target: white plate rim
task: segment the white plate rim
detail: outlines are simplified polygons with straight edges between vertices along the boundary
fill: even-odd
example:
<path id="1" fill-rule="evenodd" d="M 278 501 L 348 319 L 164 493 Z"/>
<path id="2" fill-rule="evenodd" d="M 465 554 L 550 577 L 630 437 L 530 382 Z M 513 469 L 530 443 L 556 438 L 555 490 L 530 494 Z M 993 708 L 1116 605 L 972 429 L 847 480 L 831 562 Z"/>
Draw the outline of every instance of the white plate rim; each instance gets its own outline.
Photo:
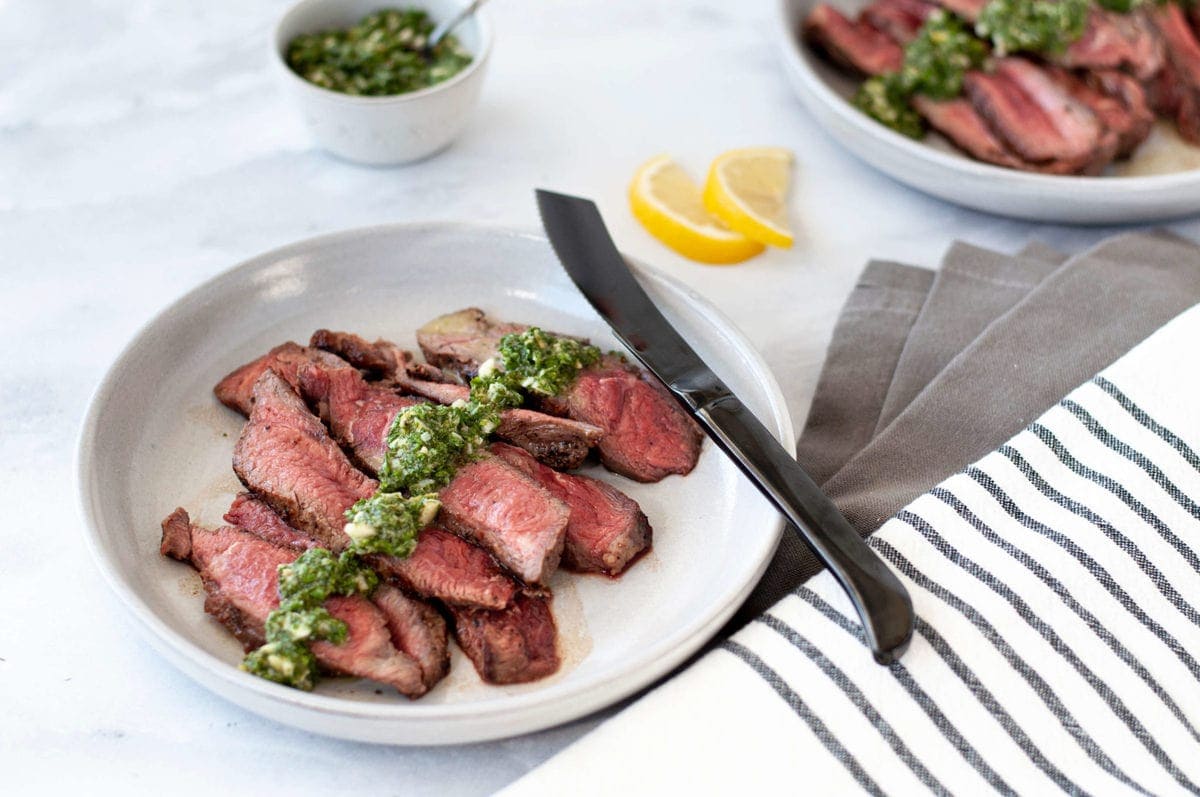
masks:
<path id="1" fill-rule="evenodd" d="M 809 97 L 837 115 L 839 120 L 912 158 L 927 161 L 954 171 L 966 173 L 979 178 L 1001 178 L 1032 191 L 1060 190 L 1068 188 L 1073 192 L 1106 193 L 1116 187 L 1133 192 L 1152 191 L 1200 185 L 1200 168 L 1157 175 L 1070 176 L 1041 174 L 1008 169 L 974 160 L 965 156 L 943 152 L 900 134 L 870 119 L 833 91 L 810 66 L 801 53 L 802 44 L 790 25 L 789 10 L 792 0 L 777 0 L 774 30 L 777 46 L 786 66 L 803 84 L 809 93 Z"/>
<path id="2" fill-rule="evenodd" d="M 76 500 L 82 516 L 85 541 L 106 582 L 137 621 L 155 649 L 200 684 L 258 713 L 266 713 L 230 697 L 235 692 L 247 692 L 259 700 L 308 712 L 366 721 L 458 721 L 492 718 L 518 710 L 536 710 L 541 693 L 535 690 L 490 704 L 469 703 L 435 704 L 399 700 L 385 704 L 365 703 L 287 688 L 244 673 L 186 639 L 163 622 L 122 577 L 103 551 L 98 517 L 99 498 L 90 486 L 90 470 L 95 467 L 94 439 L 101 410 L 117 389 L 116 375 L 132 360 L 141 342 L 158 328 L 171 323 L 171 317 L 179 308 L 244 273 L 315 247 L 364 236 L 397 234 L 405 231 L 465 229 L 550 244 L 543 235 L 502 225 L 472 222 L 434 221 L 379 224 L 327 233 L 280 246 L 246 259 L 187 290 L 140 326 L 113 361 L 91 394 L 75 448 Z M 755 555 L 759 560 L 752 577 L 708 615 L 666 637 L 653 649 L 662 651 L 650 665 L 632 673 L 628 669 L 582 684 L 556 698 L 557 709 L 547 705 L 545 719 L 516 724 L 512 732 L 464 733 L 453 739 L 420 743 L 437 745 L 502 738 L 549 727 L 578 718 L 613 703 L 658 680 L 692 655 L 731 617 L 763 575 L 782 534 L 785 522 L 780 515 Z M 626 255 L 636 272 L 685 296 L 739 348 L 737 354 L 749 363 L 762 383 L 772 417 L 764 420 L 792 454 L 795 449 L 794 428 L 783 392 L 766 362 L 726 314 L 689 286 Z M 221 689 L 198 678 L 192 668 L 198 667 L 221 683 Z M 366 736 L 329 732 L 333 735 L 367 740 Z"/>

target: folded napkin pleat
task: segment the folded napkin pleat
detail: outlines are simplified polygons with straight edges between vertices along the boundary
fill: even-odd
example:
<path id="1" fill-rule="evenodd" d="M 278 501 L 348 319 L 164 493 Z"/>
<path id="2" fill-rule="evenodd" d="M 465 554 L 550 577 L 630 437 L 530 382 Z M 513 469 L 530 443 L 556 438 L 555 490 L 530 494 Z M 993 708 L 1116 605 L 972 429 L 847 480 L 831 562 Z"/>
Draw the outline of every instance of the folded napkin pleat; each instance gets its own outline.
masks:
<path id="1" fill-rule="evenodd" d="M 898 662 L 883 668 L 872 661 L 852 606 L 828 572 L 799 587 L 699 661 L 512 786 L 508 794 L 717 793 L 791 790 L 818 793 L 1184 794 L 1200 792 L 1200 565 L 1192 545 L 1200 536 L 1200 373 L 1192 365 L 1200 332 L 1200 305 L 1183 313 L 1111 365 L 1021 424 L 1022 429 L 897 511 L 868 542 L 906 584 L 918 620 L 911 647 Z M 1154 273 L 1140 267 L 1129 246 L 1188 271 L 1197 255 L 1178 241 L 1141 236 L 1099 247 L 1095 262 L 1123 262 L 1133 279 Z M 1168 285 L 1138 290 L 1165 306 L 1157 292 L 1181 283 L 1159 272 Z M 1103 324 L 1087 319 L 1097 330 L 1097 346 L 1116 345 Z M 1063 340 L 1061 352 L 1083 358 L 1081 347 Z M 1100 264 L 1071 279 L 1112 273 Z"/>

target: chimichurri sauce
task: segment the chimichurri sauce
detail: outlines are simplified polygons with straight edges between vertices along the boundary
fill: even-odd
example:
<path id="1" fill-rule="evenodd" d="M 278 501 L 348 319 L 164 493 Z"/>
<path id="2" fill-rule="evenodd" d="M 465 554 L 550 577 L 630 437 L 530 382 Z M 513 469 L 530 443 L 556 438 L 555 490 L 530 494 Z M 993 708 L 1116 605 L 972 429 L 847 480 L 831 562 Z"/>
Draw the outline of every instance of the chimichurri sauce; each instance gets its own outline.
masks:
<path id="1" fill-rule="evenodd" d="M 435 25 L 424 10 L 391 8 L 374 12 L 349 29 L 325 31 L 298 36 L 288 44 L 286 60 L 291 69 L 306 80 L 320 87 L 350 95 L 377 96 L 397 95 L 427 88 L 449 79 L 471 63 L 473 57 L 464 50 L 453 36 L 443 38 L 428 57 L 422 52 Z"/>

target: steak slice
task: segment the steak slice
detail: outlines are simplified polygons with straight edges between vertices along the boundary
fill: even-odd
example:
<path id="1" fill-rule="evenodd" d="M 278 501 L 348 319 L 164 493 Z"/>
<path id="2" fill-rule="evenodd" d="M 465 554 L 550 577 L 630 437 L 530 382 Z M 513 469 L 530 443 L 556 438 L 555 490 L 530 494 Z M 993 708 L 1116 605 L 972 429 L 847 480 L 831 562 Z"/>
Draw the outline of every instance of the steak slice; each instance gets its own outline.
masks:
<path id="1" fill-rule="evenodd" d="M 1116 156 L 1123 157 L 1133 152 L 1149 133 L 1154 119 L 1144 105 L 1144 94 L 1142 109 L 1145 113 L 1139 113 L 1129 103 L 1136 103 L 1133 93 L 1140 93 L 1140 86 L 1129 76 L 1114 70 L 1103 70 L 1104 78 L 1095 73 L 1090 73 L 1088 83 L 1061 67 L 1047 67 L 1047 74 L 1073 98 L 1089 108 L 1101 123 L 1106 133 L 1104 149 L 1111 148 Z M 1101 88 L 1106 85 L 1113 89 L 1111 93 Z M 1116 138 L 1111 141 L 1108 136 Z"/>
<path id="2" fill-rule="evenodd" d="M 437 367 L 452 370 L 469 378 L 474 376 L 479 365 L 496 354 L 500 339 L 505 335 L 524 331 L 528 325 L 494 321 L 478 308 L 468 308 L 438 317 L 421 327 L 417 332 L 417 341 L 428 362 Z"/>
<path id="3" fill-rule="evenodd" d="M 938 101 L 919 95 L 913 98 L 913 106 L 929 124 L 967 154 L 982 161 L 1010 168 L 1027 170 L 1033 168 L 1014 153 L 995 135 L 969 101 L 960 98 L 946 101 Z"/>
<path id="4" fill-rule="evenodd" d="M 995 72 L 971 71 L 965 77 L 964 88 L 976 109 L 997 135 L 1023 159 L 1035 163 L 1057 161 L 1079 170 L 1093 168 L 1102 157 L 1101 138 L 1102 129 L 1094 114 L 1056 85 L 1042 69 L 1022 58 L 1009 57 L 995 61 Z"/>
<path id="5" fill-rule="evenodd" d="M 899 70 L 903 63 L 903 49 L 889 35 L 873 27 L 864 20 L 852 21 L 831 6 L 819 2 L 804 20 L 801 33 L 810 42 L 824 52 L 834 61 L 865 75 L 878 75 Z"/>
<path id="6" fill-rule="evenodd" d="M 652 528 L 637 503 L 615 488 L 601 481 L 584 476 L 560 473 L 538 462 L 526 452 L 518 448 L 497 442 L 490 448 L 494 454 L 533 478 L 568 506 L 570 511 L 563 554 L 563 566 L 572 570 L 618 576 L 632 562 L 650 547 Z"/>
<path id="7" fill-rule="evenodd" d="M 930 13 L 937 9 L 936 5 L 919 0 L 875 0 L 862 10 L 860 18 L 874 28 L 888 35 L 891 39 L 899 44 L 906 44 L 914 39 Z"/>
<path id="8" fill-rule="evenodd" d="M 1081 37 L 1071 44 L 1062 55 L 1055 60 L 1064 67 L 1075 69 L 1127 69 L 1140 79 L 1148 79 L 1161 68 L 1164 58 L 1162 43 L 1152 26 L 1140 11 L 1125 14 L 1092 7 L 1085 30 Z"/>
<path id="9" fill-rule="evenodd" d="M 163 521 L 163 552 L 175 558 L 185 558 L 200 572 L 206 591 L 205 609 L 223 624 L 250 650 L 263 643 L 263 631 L 267 617 L 278 605 L 278 567 L 294 561 L 297 551 L 276 546 L 248 532 L 228 526 L 212 531 L 193 525 L 184 509 L 177 509 Z M 369 678 L 392 686 L 408 697 L 417 697 L 428 691 L 418 662 L 393 646 L 385 617 L 371 602 L 360 596 L 334 596 L 323 604 L 332 616 L 347 624 L 348 639 L 340 645 L 325 641 L 314 642 L 310 648 L 323 668 L 335 672 Z M 190 539 L 186 545 L 181 541 L 185 535 Z"/>
<path id="10" fill-rule="evenodd" d="M 569 516 L 568 507 L 534 480 L 497 458 L 489 457 L 460 466 L 452 481 L 438 493 L 442 503 L 440 520 L 448 529 L 480 545 L 492 553 L 498 562 L 528 584 L 543 584 L 556 569 L 561 558 Z"/>
<path id="11" fill-rule="evenodd" d="M 449 380 L 449 375 L 431 366 L 415 362 L 412 354 L 387 341 L 378 340 L 373 343 L 351 333 L 318 330 L 313 336 L 312 344 L 342 356 L 353 365 L 385 378 L 405 393 L 411 393 L 441 404 L 449 404 L 469 398 L 470 387 Z M 602 430 L 595 426 L 518 407 L 501 412 L 501 423 L 494 433 L 499 437 L 520 446 L 546 464 L 559 469 L 572 469 L 580 466 L 602 435 Z"/>
<path id="12" fill-rule="evenodd" d="M 525 683 L 543 678 L 555 672 L 560 664 L 556 641 L 556 629 L 548 598 L 521 593 L 509 609 L 501 611 L 471 610 L 451 607 L 455 638 L 484 681 L 495 684 Z"/>
<path id="13" fill-rule="evenodd" d="M 387 584 L 379 584 L 371 595 L 370 600 L 384 615 L 394 646 L 417 662 L 421 669 L 423 684 L 430 689 L 449 673 L 450 663 L 446 620 L 432 606 L 408 596 L 395 587 Z"/>
<path id="14" fill-rule="evenodd" d="M 598 365 L 583 370 L 563 396 L 546 403 L 575 419 L 602 428 L 603 434 L 597 446 L 601 461 L 609 470 L 640 482 L 656 482 L 672 474 L 686 475 L 694 468 L 699 458 L 702 433 L 697 425 L 656 381 L 613 356 L 605 356 Z"/>
<path id="15" fill-rule="evenodd" d="M 267 354 L 236 369 L 221 380 L 214 388 L 215 395 L 222 403 L 246 416 L 250 415 L 254 385 L 265 371 L 270 369 L 294 389 L 298 389 L 298 370 L 303 366 L 314 362 L 332 364 L 338 359 L 332 355 L 315 348 L 305 348 L 291 341 L 271 349 Z"/>
<path id="16" fill-rule="evenodd" d="M 407 590 L 423 597 L 437 599 L 449 605 L 501 609 L 509 605 L 518 590 L 517 584 L 495 562 L 487 552 L 455 535 L 435 527 L 428 527 L 420 532 L 416 549 L 406 558 L 375 555 L 368 558 L 370 565 L 382 575 L 395 581 Z"/>
<path id="17" fill-rule="evenodd" d="M 241 481 L 275 510 L 292 526 L 316 538 L 333 550 L 341 550 L 346 544 L 344 511 L 359 499 L 367 498 L 375 492 L 377 483 L 356 469 L 291 387 L 269 368 L 256 381 L 253 392 L 253 407 L 248 421 L 234 448 L 233 467 Z"/>
<path id="18" fill-rule="evenodd" d="M 231 525 L 247 531 L 277 546 L 295 549 L 301 551 L 320 546 L 320 541 L 291 527 L 268 505 L 260 499 L 248 493 L 240 493 L 234 500 L 224 516 L 224 520 Z"/>
<path id="19" fill-rule="evenodd" d="M 654 379 L 614 356 L 606 356 L 595 366 L 584 369 L 563 395 L 540 402 L 540 409 L 598 427 L 604 432 L 597 446 L 602 461 L 609 469 L 639 481 L 655 482 L 671 474 L 688 474 L 698 461 L 702 436 L 698 426 Z M 418 340 L 428 361 L 472 373 L 485 360 L 495 355 L 500 336 L 523 328 L 515 324 L 493 321 L 475 307 L 437 318 L 418 333 Z"/>
<path id="20" fill-rule="evenodd" d="M 1183 10 L 1177 4 L 1167 4 L 1147 10 L 1163 40 L 1170 71 L 1152 93 L 1158 106 L 1173 115 L 1181 136 L 1189 142 L 1200 144 L 1200 42 L 1190 26 Z"/>
<path id="21" fill-rule="evenodd" d="M 403 397 L 382 385 L 367 382 L 357 370 L 343 363 L 339 368 L 310 365 L 301 369 L 299 376 L 301 390 L 308 401 L 314 404 L 333 435 L 364 469 L 371 473 L 378 473 L 383 466 L 387 450 L 386 443 L 387 435 L 397 414 L 402 410 L 423 402 L 410 397 Z"/>

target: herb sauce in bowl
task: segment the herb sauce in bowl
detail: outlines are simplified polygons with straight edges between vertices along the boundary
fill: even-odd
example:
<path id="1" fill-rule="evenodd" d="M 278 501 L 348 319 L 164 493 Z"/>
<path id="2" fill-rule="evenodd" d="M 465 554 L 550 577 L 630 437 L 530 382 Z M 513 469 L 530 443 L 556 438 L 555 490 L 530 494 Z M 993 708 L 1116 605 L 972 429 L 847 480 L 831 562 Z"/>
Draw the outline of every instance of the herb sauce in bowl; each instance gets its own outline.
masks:
<path id="1" fill-rule="evenodd" d="M 427 55 L 423 52 L 429 35 L 435 26 L 426 11 L 413 8 L 404 9 L 388 8 L 368 14 L 350 29 L 335 29 L 297 36 L 288 45 L 286 59 L 290 68 L 306 80 L 320 87 L 350 95 L 385 96 L 407 93 L 430 87 L 451 78 L 471 63 L 473 57 L 462 48 L 455 37 L 448 35 Z"/>

